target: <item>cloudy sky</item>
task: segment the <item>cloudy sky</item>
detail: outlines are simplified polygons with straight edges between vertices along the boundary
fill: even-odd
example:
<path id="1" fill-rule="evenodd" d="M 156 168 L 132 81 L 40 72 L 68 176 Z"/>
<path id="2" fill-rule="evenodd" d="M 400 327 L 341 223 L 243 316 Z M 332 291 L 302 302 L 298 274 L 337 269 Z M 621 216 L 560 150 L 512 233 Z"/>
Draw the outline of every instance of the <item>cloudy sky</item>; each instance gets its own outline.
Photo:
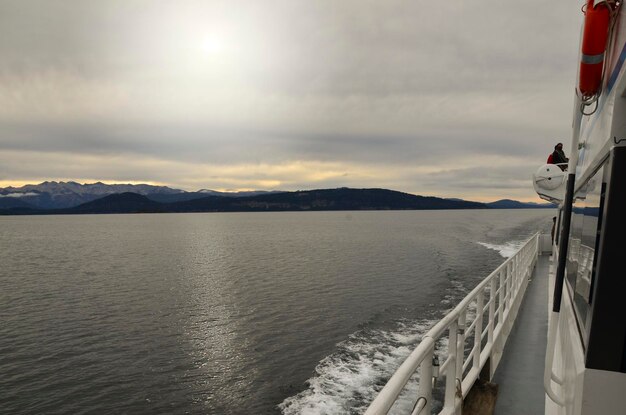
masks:
<path id="1" fill-rule="evenodd" d="M 485 200 L 508 198 L 536 201 L 529 175 L 543 162 L 557 141 L 569 142 L 581 15 L 579 3 L 550 1 L 426 1 L 317 1 L 311 0 L 259 1 L 111 1 L 1 0 L 0 9 L 0 186 L 56 180 L 157 183 L 188 190 L 301 189 L 340 187 L 382 187 L 418 194 Z"/>

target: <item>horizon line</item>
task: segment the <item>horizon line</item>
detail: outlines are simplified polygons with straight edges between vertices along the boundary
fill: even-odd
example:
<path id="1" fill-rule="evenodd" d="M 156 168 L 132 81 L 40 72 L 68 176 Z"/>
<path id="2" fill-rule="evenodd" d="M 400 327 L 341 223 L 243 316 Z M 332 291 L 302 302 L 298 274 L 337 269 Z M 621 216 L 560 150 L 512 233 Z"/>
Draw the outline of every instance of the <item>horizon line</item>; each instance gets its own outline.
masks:
<path id="1" fill-rule="evenodd" d="M 71 179 L 55 179 L 42 180 L 40 179 L 33 182 L 0 180 L 0 188 L 4 188 L 9 187 L 18 188 L 29 185 L 35 186 L 47 183 L 75 183 L 82 186 L 98 184 L 111 185 L 143 185 L 163 187 L 167 187 L 174 190 L 191 193 L 203 190 L 208 190 L 223 193 L 254 192 L 290 192 L 320 190 L 345 188 L 356 189 L 382 189 L 400 192 L 418 196 L 437 197 L 443 199 L 459 199 L 464 201 L 486 203 L 491 203 L 503 200 L 512 200 L 524 203 L 549 203 L 545 201 L 538 202 L 537 199 L 517 199 L 510 197 L 502 197 L 495 199 L 477 197 L 468 199 L 456 196 L 452 197 L 447 197 L 435 194 L 420 194 L 402 190 L 391 189 L 379 187 L 352 187 L 346 186 L 323 188 L 315 188 L 291 190 L 279 189 L 257 189 L 247 188 L 235 189 L 215 188 L 211 189 L 207 188 L 202 188 L 195 190 L 189 190 L 173 186 L 162 182 L 150 181 L 122 181 L 95 179 L 88 179 L 83 182 Z"/>

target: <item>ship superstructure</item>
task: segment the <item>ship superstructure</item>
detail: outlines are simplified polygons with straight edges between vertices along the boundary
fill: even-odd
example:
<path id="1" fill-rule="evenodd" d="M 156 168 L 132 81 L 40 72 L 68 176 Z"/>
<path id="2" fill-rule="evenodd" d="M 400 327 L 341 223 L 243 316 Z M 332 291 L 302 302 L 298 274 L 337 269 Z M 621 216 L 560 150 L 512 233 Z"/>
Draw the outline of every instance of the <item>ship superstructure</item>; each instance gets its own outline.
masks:
<path id="1" fill-rule="evenodd" d="M 425 335 L 421 343 L 392 377 L 369 408 L 367 414 L 399 413 L 430 414 L 434 410 L 441 414 L 460 414 L 464 403 L 476 388 L 497 378 L 501 395 L 509 396 L 507 405 L 496 405 L 496 414 L 540 413 L 531 408 L 542 408 L 545 414 L 581 415 L 626 413 L 626 271 L 623 266 L 626 249 L 626 41 L 626 13 L 620 2 L 588 0 L 582 10 L 585 16 L 581 42 L 580 64 L 575 100 L 569 163 L 565 165 L 547 164 L 540 167 L 533 177 L 534 186 L 541 198 L 558 203 L 554 235 L 534 235 L 522 249 L 482 282 L 449 314 Z M 498 364 L 507 353 L 536 353 L 523 336 L 517 336 L 517 345 L 511 346 L 507 341 L 529 284 L 537 280 L 547 282 L 548 292 L 533 290 L 546 310 L 544 322 L 535 323 L 537 331 L 542 331 L 545 346 L 535 358 L 543 373 L 532 375 L 527 372 L 498 369 Z M 405 387 L 411 377 L 419 377 L 419 390 L 407 391 Z M 544 388 L 537 394 L 524 395 L 526 389 L 536 389 L 539 384 Z M 397 400 L 415 402 L 408 408 L 400 408 Z M 519 389 L 517 393 L 509 393 L 513 387 Z M 473 413 L 492 413 L 492 409 Z"/>

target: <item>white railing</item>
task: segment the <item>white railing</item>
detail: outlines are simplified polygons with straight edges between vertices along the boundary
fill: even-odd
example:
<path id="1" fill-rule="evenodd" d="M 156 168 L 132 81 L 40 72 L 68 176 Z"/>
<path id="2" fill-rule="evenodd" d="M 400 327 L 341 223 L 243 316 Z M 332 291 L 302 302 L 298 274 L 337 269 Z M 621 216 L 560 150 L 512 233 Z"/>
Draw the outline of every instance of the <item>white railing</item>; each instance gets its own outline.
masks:
<path id="1" fill-rule="evenodd" d="M 432 392 L 439 371 L 446 379 L 443 407 L 439 414 L 459 414 L 463 400 L 480 374 L 485 364 L 489 360 L 489 379 L 493 374 L 501 356 L 503 348 L 515 318 L 537 259 L 539 243 L 539 232 L 530 238 L 516 253 L 502 264 L 476 287 L 450 312 L 424 335 L 421 342 L 397 370 L 366 411 L 366 415 L 379 414 L 387 414 L 419 367 L 419 386 L 414 399 L 415 404 L 410 414 L 431 414 L 433 401 Z M 439 350 L 440 341 L 446 338 L 447 332 L 447 350 Z M 439 367 L 435 363 L 445 358 Z"/>

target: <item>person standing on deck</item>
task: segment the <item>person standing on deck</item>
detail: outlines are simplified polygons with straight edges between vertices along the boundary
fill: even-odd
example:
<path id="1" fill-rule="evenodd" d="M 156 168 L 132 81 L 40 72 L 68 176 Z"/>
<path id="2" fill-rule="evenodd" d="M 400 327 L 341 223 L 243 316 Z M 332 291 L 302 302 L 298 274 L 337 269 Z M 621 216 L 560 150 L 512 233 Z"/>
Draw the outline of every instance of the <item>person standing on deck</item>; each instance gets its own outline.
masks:
<path id="1" fill-rule="evenodd" d="M 564 152 L 563 151 L 563 145 L 562 143 L 558 143 L 555 147 L 554 151 L 548 159 L 549 164 L 563 164 L 568 163 L 569 159 L 566 157 Z M 561 165 L 560 167 L 564 172 L 567 168 L 567 165 Z"/>

